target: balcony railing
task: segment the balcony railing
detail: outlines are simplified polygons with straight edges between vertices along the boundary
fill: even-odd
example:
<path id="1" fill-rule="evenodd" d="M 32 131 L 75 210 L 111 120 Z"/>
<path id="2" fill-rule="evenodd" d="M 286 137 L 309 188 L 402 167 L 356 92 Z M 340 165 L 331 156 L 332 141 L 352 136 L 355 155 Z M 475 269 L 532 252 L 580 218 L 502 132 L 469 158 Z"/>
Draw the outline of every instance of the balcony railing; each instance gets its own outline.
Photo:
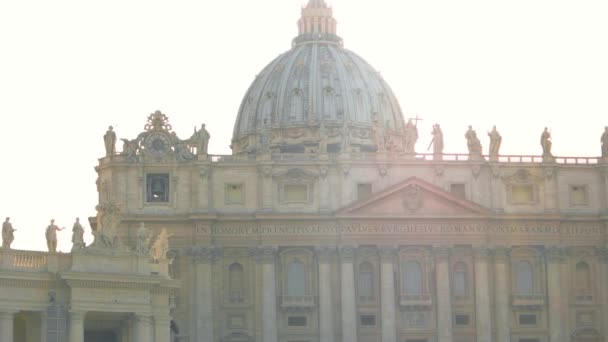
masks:
<path id="1" fill-rule="evenodd" d="M 577 304 L 594 304 L 594 299 L 595 299 L 592 292 L 587 290 L 573 290 L 572 293 L 572 297 L 573 301 Z"/>
<path id="2" fill-rule="evenodd" d="M 0 269 L 9 270 L 29 271 L 30 272 L 57 271 L 69 266 L 69 255 L 51 253 L 35 251 L 30 251 L 7 249 L 0 249 Z"/>
<path id="3" fill-rule="evenodd" d="M 431 294 L 401 294 L 399 298 L 400 298 L 400 306 L 404 308 L 418 308 L 431 307 L 433 303 Z"/>
<path id="4" fill-rule="evenodd" d="M 546 296 L 541 293 L 535 293 L 531 294 L 512 294 L 512 305 L 516 307 L 528 307 L 537 308 L 541 307 L 545 305 L 545 300 Z"/>
<path id="5" fill-rule="evenodd" d="M 281 296 L 281 307 L 286 308 L 311 308 L 315 306 L 315 296 L 310 295 L 298 296 L 286 295 Z"/>

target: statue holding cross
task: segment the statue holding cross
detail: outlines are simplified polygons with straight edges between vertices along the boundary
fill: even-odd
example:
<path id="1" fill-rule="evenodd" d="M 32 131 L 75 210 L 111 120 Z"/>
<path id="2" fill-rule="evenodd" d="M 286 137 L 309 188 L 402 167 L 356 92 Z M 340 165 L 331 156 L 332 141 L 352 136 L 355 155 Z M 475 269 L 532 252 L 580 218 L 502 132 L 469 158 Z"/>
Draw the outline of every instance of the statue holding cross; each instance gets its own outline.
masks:
<path id="1" fill-rule="evenodd" d="M 407 154 L 415 154 L 415 145 L 418 139 L 418 135 L 417 122 L 422 120 L 417 114 L 415 118 L 410 118 L 405 126 L 404 131 L 404 149 Z M 415 123 L 412 122 L 415 121 Z"/>

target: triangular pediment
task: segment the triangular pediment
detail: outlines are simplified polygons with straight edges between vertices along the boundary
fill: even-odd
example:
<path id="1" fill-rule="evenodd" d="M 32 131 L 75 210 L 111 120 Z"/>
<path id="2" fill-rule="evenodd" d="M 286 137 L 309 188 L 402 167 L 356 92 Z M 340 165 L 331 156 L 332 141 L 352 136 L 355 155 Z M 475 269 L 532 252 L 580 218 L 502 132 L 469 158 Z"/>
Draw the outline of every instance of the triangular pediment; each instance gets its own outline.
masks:
<path id="1" fill-rule="evenodd" d="M 457 216 L 466 217 L 480 217 L 491 215 L 491 210 L 473 202 L 455 196 L 432 184 L 415 177 L 411 177 L 403 182 L 365 198 L 357 201 L 337 211 L 337 216 L 352 217 L 364 216 L 381 217 L 421 216 L 426 217 L 453 217 Z"/>

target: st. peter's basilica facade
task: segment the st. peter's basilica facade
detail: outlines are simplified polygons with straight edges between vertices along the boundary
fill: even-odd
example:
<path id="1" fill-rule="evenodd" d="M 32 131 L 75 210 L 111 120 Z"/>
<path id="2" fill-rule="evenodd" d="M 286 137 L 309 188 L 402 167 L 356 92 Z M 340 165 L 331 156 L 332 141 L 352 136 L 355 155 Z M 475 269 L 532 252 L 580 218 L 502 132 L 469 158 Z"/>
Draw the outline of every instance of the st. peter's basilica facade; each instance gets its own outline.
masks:
<path id="1" fill-rule="evenodd" d="M 378 72 L 357 55 L 342 46 L 331 10 L 323 0 L 311 0 L 302 12 L 293 46 L 261 71 L 245 95 L 233 130 L 232 155 L 216 156 L 206 153 L 210 135 L 204 126 L 184 141 L 171 128 L 169 117 L 158 110 L 150 115 L 140 136 L 122 140 L 122 151 L 116 152 L 117 136 L 111 128 L 105 135 L 107 155 L 98 161 L 98 215 L 90 219 L 96 242 L 84 248 L 76 230 L 74 250 L 68 254 L 0 249 L 0 342 L 176 342 L 541 342 L 608 341 L 608 258 L 606 216 L 608 209 L 608 158 L 554 158 L 548 132 L 542 133 L 543 156 L 500 156 L 500 133 L 492 130 L 490 153 L 484 156 L 474 130 L 467 132 L 469 154 L 443 154 L 441 127 L 434 126 L 433 154 L 416 154 L 417 120 L 405 120 L 394 94 Z M 2 236 L 10 239 L 8 224 Z"/>

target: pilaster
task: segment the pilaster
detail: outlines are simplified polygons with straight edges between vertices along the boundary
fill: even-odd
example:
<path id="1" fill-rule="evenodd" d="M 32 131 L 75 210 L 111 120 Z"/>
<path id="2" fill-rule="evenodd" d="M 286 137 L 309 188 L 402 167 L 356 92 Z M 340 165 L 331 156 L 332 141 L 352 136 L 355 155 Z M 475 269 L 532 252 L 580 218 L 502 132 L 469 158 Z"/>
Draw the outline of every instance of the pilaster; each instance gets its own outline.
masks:
<path id="1" fill-rule="evenodd" d="M 452 342 L 452 313 L 450 281 L 449 260 L 450 248 L 446 246 L 438 246 L 434 248 L 436 275 L 437 299 L 438 342 Z"/>
<path id="2" fill-rule="evenodd" d="M 488 277 L 488 265 L 491 255 L 491 251 L 485 247 L 477 247 L 474 249 L 475 265 L 475 292 L 477 341 L 492 341 L 490 297 L 490 293 Z"/>
<path id="3" fill-rule="evenodd" d="M 334 318 L 332 294 L 331 279 L 331 260 L 336 252 L 336 247 L 324 246 L 315 248 L 319 264 L 319 303 L 320 325 L 320 342 L 333 342 L 335 339 L 335 335 L 333 319 Z"/>
<path id="4" fill-rule="evenodd" d="M 496 316 L 496 330 L 497 342 L 510 342 L 511 329 L 510 314 L 510 309 L 509 296 L 510 298 L 509 287 L 510 281 L 508 276 L 509 258 L 510 248 L 501 246 L 494 249 L 495 273 L 495 294 Z"/>
<path id="5" fill-rule="evenodd" d="M 604 337 L 603 341 L 608 342 L 608 286 L 605 285 L 608 284 L 608 246 L 604 246 L 597 248 L 596 252 L 598 257 L 600 271 L 599 281 L 601 291 L 600 295 L 601 295 L 602 329 L 601 333 Z"/>
<path id="6" fill-rule="evenodd" d="M 195 274 L 194 281 L 194 300 L 196 301 L 195 312 L 195 334 L 197 341 L 204 342 L 214 342 L 214 333 L 213 280 L 213 264 L 219 256 L 220 250 L 213 246 L 198 246 L 190 248 L 189 253 L 193 258 Z"/>
<path id="7" fill-rule="evenodd" d="M 258 262 L 262 263 L 263 292 L 262 301 L 262 315 L 263 329 L 262 334 L 264 342 L 277 342 L 278 338 L 276 291 L 276 280 L 275 269 L 277 248 L 273 246 L 261 246 L 258 251 Z"/>
<path id="8" fill-rule="evenodd" d="M 162 315 L 156 315 L 153 317 L 154 321 L 154 339 L 153 341 L 157 342 L 161 342 L 170 341 L 171 338 L 170 333 L 170 325 L 171 317 Z"/>
<path id="9" fill-rule="evenodd" d="M 344 245 L 340 247 L 341 275 L 341 298 L 342 320 L 342 342 L 357 342 L 357 337 L 356 303 L 354 283 L 354 267 L 353 265 L 355 253 L 355 246 Z"/>
<path id="10" fill-rule="evenodd" d="M 381 319 L 382 325 L 382 342 L 396 342 L 397 338 L 396 331 L 396 308 L 394 280 L 394 264 L 397 254 L 397 247 L 393 246 L 380 246 L 381 272 L 381 309 L 382 315 Z"/>
<path id="11" fill-rule="evenodd" d="M 80 311 L 70 311 L 69 316 L 69 342 L 84 342 L 84 323 L 86 312 Z"/>
<path id="12" fill-rule="evenodd" d="M 564 295 L 561 289 L 561 273 L 560 271 L 561 265 L 566 259 L 566 252 L 564 248 L 560 246 L 550 246 L 545 251 L 545 256 L 547 264 L 548 303 L 549 329 L 551 342 L 559 342 L 563 341 L 567 338 L 564 329 L 565 324 L 563 316 L 565 310 L 564 301 Z"/>

